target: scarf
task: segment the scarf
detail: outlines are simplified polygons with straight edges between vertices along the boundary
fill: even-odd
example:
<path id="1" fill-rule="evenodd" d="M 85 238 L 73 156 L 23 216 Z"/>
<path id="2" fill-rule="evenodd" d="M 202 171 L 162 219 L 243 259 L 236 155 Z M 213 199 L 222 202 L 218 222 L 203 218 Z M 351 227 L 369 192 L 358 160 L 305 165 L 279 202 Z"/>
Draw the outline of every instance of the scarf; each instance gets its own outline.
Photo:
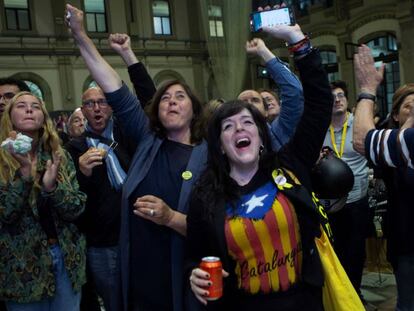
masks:
<path id="1" fill-rule="evenodd" d="M 117 157 L 113 149 L 109 146 L 99 141 L 99 139 L 95 139 L 90 137 L 86 137 L 86 140 L 88 147 L 92 147 L 101 148 L 107 151 L 107 155 L 105 159 L 104 158 L 107 168 L 107 172 L 108 178 L 113 188 L 115 188 L 117 191 L 120 190 L 126 178 L 126 174 L 121 166 Z M 103 137 L 109 140 L 114 141 L 113 134 L 113 120 L 114 119 L 110 118 L 106 127 L 101 135 Z M 93 131 L 87 123 L 85 129 L 85 130 L 91 132 Z"/>

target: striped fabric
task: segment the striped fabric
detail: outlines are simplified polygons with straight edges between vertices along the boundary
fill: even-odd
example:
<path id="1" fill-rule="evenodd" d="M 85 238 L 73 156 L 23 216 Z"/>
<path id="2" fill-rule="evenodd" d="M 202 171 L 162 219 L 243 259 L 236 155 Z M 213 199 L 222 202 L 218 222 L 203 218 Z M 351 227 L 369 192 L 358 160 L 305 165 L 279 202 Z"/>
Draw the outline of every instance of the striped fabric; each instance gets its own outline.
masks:
<path id="1" fill-rule="evenodd" d="M 300 242 L 299 228 L 294 208 L 288 199 L 281 193 L 277 193 L 276 197 L 269 195 L 268 204 L 256 204 L 259 210 L 263 211 L 262 218 L 252 218 L 238 210 L 237 216 L 228 216 L 225 225 L 225 234 L 230 255 L 236 262 L 235 272 L 238 278 L 238 287 L 249 294 L 268 293 L 287 290 L 293 284 L 297 282 L 300 274 L 302 256 Z M 265 197 L 259 192 L 264 189 L 260 189 L 241 198 L 245 202 L 237 205 L 240 206 L 246 205 L 246 202 L 251 202 L 252 198 Z M 272 182 L 263 186 L 276 188 Z M 251 209 L 251 205 L 246 207 Z"/>
<path id="2" fill-rule="evenodd" d="M 414 168 L 414 129 L 410 128 L 411 129 L 395 130 L 374 130 L 369 132 L 366 138 L 366 154 L 371 162 L 376 166 L 381 166 L 383 165 L 391 167 L 408 167 L 412 169 Z"/>

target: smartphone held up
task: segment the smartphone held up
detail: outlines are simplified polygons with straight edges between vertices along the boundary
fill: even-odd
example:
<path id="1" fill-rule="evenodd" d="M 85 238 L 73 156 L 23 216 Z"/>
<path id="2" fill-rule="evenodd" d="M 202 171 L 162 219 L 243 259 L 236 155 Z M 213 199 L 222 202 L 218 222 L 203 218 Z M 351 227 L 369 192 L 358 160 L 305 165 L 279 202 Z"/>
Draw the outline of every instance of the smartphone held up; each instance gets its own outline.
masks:
<path id="1" fill-rule="evenodd" d="M 293 25 L 296 23 L 293 11 L 290 7 L 284 7 L 283 8 L 254 12 L 250 14 L 250 26 L 252 32 L 259 32 L 264 27 L 272 27 L 278 25 Z"/>

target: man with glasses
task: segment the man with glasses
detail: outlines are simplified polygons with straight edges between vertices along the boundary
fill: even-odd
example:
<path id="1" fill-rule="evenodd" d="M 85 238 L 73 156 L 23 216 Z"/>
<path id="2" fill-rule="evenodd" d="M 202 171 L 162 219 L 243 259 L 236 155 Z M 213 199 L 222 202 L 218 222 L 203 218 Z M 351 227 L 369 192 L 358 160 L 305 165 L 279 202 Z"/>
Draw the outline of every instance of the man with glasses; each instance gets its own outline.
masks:
<path id="1" fill-rule="evenodd" d="M 336 81 L 331 83 L 332 94 L 334 98 L 331 123 L 324 141 L 324 146 L 329 146 L 334 152 L 336 156 L 346 162 L 354 173 L 354 185 L 352 189 L 348 194 L 346 203 L 342 209 L 336 212 L 330 214 L 329 220 L 334 234 L 334 247 L 337 254 L 355 289 L 362 298 L 360 287 L 365 259 L 365 240 L 369 232 L 370 224 L 370 217 L 367 194 L 368 186 L 368 173 L 367 160 L 354 149 L 352 144 L 353 138 L 353 114 L 348 111 L 348 99 L 347 86 L 344 81 Z"/>
<path id="2" fill-rule="evenodd" d="M 30 90 L 26 83 L 20 80 L 15 79 L 10 77 L 6 77 L 4 78 L 0 78 L 0 118 L 5 108 L 5 107 L 9 101 L 11 99 L 18 93 L 22 91 L 26 91 L 30 92 Z"/>
<path id="3" fill-rule="evenodd" d="M 86 90 L 83 95 L 81 110 L 87 121 L 84 132 L 78 137 L 74 137 L 65 146 L 73 158 L 81 191 L 85 192 L 88 196 L 84 213 L 80 217 L 78 225 L 87 238 L 87 266 L 88 282 L 93 282 L 98 295 L 102 298 L 106 311 L 121 310 L 120 273 L 118 259 L 118 244 L 120 225 L 121 190 L 129 165 L 130 155 L 136 148 L 121 131 L 112 115 L 112 109 L 107 103 L 105 96 L 100 88 L 93 87 Z"/>

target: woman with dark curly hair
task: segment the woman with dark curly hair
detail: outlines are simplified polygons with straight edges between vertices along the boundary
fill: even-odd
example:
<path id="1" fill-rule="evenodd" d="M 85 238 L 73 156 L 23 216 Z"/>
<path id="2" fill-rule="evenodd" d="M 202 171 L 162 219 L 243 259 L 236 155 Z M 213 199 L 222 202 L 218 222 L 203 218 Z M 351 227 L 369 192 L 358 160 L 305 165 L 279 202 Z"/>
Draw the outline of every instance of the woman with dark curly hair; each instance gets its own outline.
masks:
<path id="1" fill-rule="evenodd" d="M 277 153 L 272 152 L 266 121 L 255 107 L 240 101 L 227 102 L 217 109 L 210 122 L 208 132 L 208 166 L 193 191 L 187 218 L 187 237 L 188 271 L 191 270 L 190 285 L 194 296 L 210 310 L 323 310 L 322 298 L 323 274 L 314 239 L 321 235 L 320 226 L 321 221 L 316 201 L 313 197 L 310 181 L 310 172 L 318 157 L 331 116 L 332 98 L 326 74 L 322 68 L 319 52 L 311 47 L 309 41 L 301 52 L 296 52 L 296 63 L 301 75 L 304 91 L 305 109 L 292 140 Z M 215 256 L 221 259 L 224 271 L 224 297 L 215 301 L 207 301 L 211 281 L 207 272 L 197 267 L 201 259 L 207 256 Z M 275 27 L 275 32 L 288 37 L 301 32 L 298 25 Z"/>

